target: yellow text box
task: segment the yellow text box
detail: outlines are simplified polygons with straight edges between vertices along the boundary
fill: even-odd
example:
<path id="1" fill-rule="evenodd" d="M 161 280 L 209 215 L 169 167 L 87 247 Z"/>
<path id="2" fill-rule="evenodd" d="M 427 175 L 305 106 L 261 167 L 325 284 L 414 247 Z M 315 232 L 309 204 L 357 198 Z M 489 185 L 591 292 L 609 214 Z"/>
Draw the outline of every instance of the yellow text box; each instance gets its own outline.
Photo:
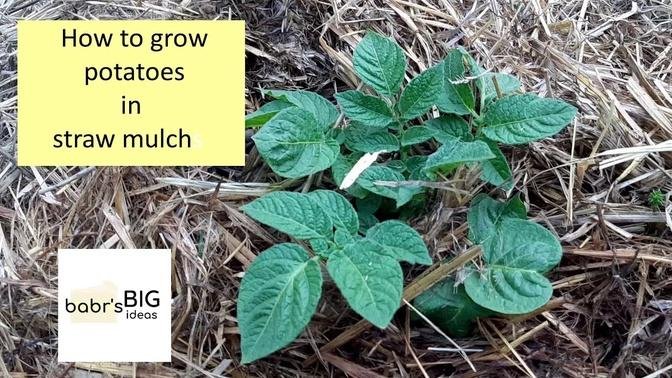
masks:
<path id="1" fill-rule="evenodd" d="M 244 21 L 173 21 L 144 20 L 140 21 L 18 21 L 18 165 L 135 165 L 158 166 L 185 165 L 244 165 Z"/>

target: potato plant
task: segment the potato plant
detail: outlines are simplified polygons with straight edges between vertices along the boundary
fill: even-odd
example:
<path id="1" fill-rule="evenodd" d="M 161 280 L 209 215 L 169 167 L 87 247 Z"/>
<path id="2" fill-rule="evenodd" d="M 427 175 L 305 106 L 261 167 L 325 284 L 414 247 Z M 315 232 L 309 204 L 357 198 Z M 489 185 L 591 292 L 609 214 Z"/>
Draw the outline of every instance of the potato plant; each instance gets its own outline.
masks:
<path id="1" fill-rule="evenodd" d="M 248 216 L 308 244 L 288 243 L 276 245 L 261 253 L 250 266 L 242 281 L 237 304 L 244 364 L 265 356 L 290 343 L 308 323 L 321 297 L 322 264 L 353 310 L 380 328 L 386 328 L 400 304 L 403 284 L 400 262 L 432 264 L 426 246 L 417 232 L 398 220 L 378 221 L 375 215 L 383 197 L 395 202 L 397 208 L 403 208 L 426 189 L 423 183 L 451 173 L 460 165 L 480 165 L 482 179 L 495 186 L 512 189 L 512 173 L 499 144 L 522 144 L 552 136 L 564 128 L 575 115 L 577 109 L 562 101 L 520 92 L 520 82 L 510 75 L 485 71 L 462 49 L 452 49 L 443 60 L 415 77 L 402 88 L 407 65 L 404 53 L 394 41 L 374 33 L 368 33 L 354 51 L 353 67 L 365 86 L 362 91 L 345 91 L 335 95 L 340 109 L 320 95 L 305 91 L 268 90 L 264 93 L 274 99 L 246 117 L 246 126 L 259 129 L 252 138 L 260 155 L 278 176 L 293 179 L 305 177 L 331 168 L 333 181 L 339 186 L 355 164 L 366 153 L 385 153 L 387 160 L 371 164 L 346 191 L 356 200 L 358 212 L 347 198 L 331 190 L 318 190 L 308 193 L 272 192 L 242 207 Z M 473 200 L 468 216 L 471 240 L 482 247 L 484 266 L 469 269 L 463 284 L 448 279 L 415 300 L 419 308 L 456 335 L 466 332 L 475 318 L 496 313 L 515 314 L 530 312 L 547 302 L 553 290 L 543 274 L 558 263 L 562 252 L 558 241 L 550 231 L 526 219 L 525 205 L 515 197 L 504 204 L 481 194 Z M 428 156 L 420 146 L 434 148 Z"/>

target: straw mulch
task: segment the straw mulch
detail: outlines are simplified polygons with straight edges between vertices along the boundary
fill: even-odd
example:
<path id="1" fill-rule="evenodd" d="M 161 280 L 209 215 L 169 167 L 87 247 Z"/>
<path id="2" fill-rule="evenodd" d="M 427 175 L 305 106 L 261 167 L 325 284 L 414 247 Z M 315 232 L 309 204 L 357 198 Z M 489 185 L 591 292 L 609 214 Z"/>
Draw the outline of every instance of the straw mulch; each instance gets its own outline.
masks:
<path id="1" fill-rule="evenodd" d="M 557 1 L 335 0 L 161 1 L 131 2 L 0 0 L 0 355 L 0 376 L 20 377 L 129 376 L 149 377 L 198 376 L 449 376 L 669 376 L 672 372 L 672 205 L 668 194 L 666 209 L 652 210 L 647 201 L 651 190 L 672 191 L 672 11 L 669 1 Z M 314 89 L 327 97 L 358 84 L 350 64 L 352 50 L 367 28 L 395 37 L 407 53 L 409 77 L 437 61 L 452 47 L 464 46 L 487 68 L 511 73 L 522 79 L 526 91 L 562 98 L 580 108 L 578 119 L 557 137 L 505 151 L 515 169 L 515 192 L 521 193 L 534 219 L 553 230 L 561 239 L 566 252 L 562 262 L 550 275 L 556 289 L 552 301 L 538 313 L 520 317 L 482 321 L 473 337 L 455 340 L 460 347 L 481 350 L 468 353 L 468 361 L 452 349 L 452 344 L 426 324 L 409 322 L 410 310 L 404 305 L 388 330 L 369 329 L 344 303 L 332 285 L 326 285 L 325 296 L 309 328 L 289 348 L 248 366 L 241 366 L 235 308 L 241 274 L 259 252 L 284 237 L 249 220 L 239 210 L 240 205 L 266 192 L 280 180 L 263 165 L 251 145 L 245 169 L 204 167 L 156 168 L 16 167 L 15 162 L 16 114 L 16 19 L 122 18 L 221 19 L 230 18 L 247 20 L 247 105 L 250 112 L 262 103 L 259 88 Z M 56 260 L 58 248 L 170 248 L 174 251 L 173 360 L 171 364 L 57 364 L 56 359 Z M 492 190 L 477 181 L 477 172 L 464 170 L 444 185 L 454 190 L 438 190 L 427 212 L 411 223 L 424 234 L 435 261 L 451 258 L 466 250 L 465 206 L 476 192 Z M 331 185 L 327 175 L 317 182 L 283 182 L 290 191 Z M 424 268 L 406 267 L 407 284 L 422 275 Z"/>

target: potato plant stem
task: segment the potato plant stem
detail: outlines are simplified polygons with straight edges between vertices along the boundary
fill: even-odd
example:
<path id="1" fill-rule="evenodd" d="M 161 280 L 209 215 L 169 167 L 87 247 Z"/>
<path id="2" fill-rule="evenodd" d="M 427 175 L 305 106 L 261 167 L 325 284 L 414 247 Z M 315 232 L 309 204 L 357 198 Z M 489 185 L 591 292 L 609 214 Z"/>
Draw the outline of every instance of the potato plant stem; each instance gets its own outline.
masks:
<path id="1" fill-rule="evenodd" d="M 434 265 L 439 265 L 435 269 L 431 270 L 431 268 L 406 286 L 403 293 L 403 298 L 409 301 L 412 300 L 448 276 L 469 261 L 479 256 L 481 252 L 481 249 L 479 245 L 475 245 L 460 255 L 450 260 L 444 262 L 440 262 Z"/>

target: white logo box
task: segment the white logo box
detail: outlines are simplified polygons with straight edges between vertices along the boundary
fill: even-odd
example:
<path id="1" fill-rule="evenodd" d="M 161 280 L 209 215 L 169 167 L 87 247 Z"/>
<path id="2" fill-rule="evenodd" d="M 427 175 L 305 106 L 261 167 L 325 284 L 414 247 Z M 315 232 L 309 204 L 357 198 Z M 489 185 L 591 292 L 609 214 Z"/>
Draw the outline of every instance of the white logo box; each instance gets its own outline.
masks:
<path id="1" fill-rule="evenodd" d="M 137 249 L 133 250 L 113 249 L 60 249 L 58 255 L 58 362 L 169 362 L 171 358 L 171 254 L 169 249 Z"/>

